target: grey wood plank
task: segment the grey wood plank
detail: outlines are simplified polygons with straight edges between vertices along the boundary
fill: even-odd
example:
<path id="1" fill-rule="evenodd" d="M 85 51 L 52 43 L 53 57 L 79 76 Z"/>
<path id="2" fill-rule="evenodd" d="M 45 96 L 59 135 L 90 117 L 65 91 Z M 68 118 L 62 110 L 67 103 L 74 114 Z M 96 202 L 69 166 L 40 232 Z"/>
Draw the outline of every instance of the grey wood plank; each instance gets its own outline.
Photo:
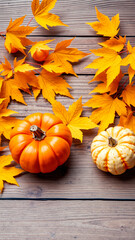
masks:
<path id="1" fill-rule="evenodd" d="M 94 137 L 97 133 L 97 129 L 92 129 L 94 130 L 84 131 L 84 140 L 82 144 L 78 141 L 74 141 L 71 148 L 71 154 L 66 164 L 60 167 L 54 172 L 50 174 L 31 174 L 27 173 L 22 176 L 18 177 L 17 180 L 20 184 L 20 188 L 13 185 L 5 184 L 5 189 L 3 193 L 0 197 L 3 198 L 104 198 L 135 199 L 135 194 L 134 190 L 135 182 L 135 169 L 129 170 L 124 174 L 120 176 L 113 176 L 110 174 L 99 171 L 92 161 L 91 157 L 90 148 L 91 142 Z M 83 103 L 87 101 L 91 97 L 88 93 L 92 90 L 96 83 L 92 83 L 88 86 L 88 82 L 93 76 L 80 76 L 76 79 L 77 78 L 70 76 L 72 77 L 68 77 L 69 83 L 74 88 L 71 92 L 74 97 L 74 100 L 70 99 L 66 97 L 56 97 L 66 108 L 81 96 L 83 96 L 82 99 Z M 15 116 L 22 119 L 26 116 L 32 113 L 37 112 L 52 112 L 52 106 L 45 100 L 40 96 L 36 102 L 33 97 L 25 94 L 25 99 L 28 104 L 28 106 L 23 105 L 12 101 L 9 108 L 18 112 Z M 91 108 L 84 108 L 83 116 L 89 116 L 91 113 Z M 10 154 L 8 148 L 4 150 L 2 154 Z M 6 140 L 2 144 L 7 145 Z"/>
<path id="2" fill-rule="evenodd" d="M 134 213 L 135 209 L 135 202 L 95 201 L 44 201 L 1 201 L 0 204 L 0 240 L 12 240 L 10 239 L 19 240 L 38 240 L 50 239 L 61 240 L 67 240 L 76 239 L 81 240 L 85 239 L 86 240 L 93 239 L 98 240 L 102 239 L 107 240 L 119 239 L 124 240 L 133 240 L 135 233 L 135 217 Z"/>
<path id="3" fill-rule="evenodd" d="M 97 37 L 99 38 L 93 37 L 77 37 L 72 41 L 71 46 L 72 47 L 77 48 L 80 50 L 85 52 L 86 53 L 90 53 L 90 49 L 96 49 L 101 47 L 97 44 L 106 40 L 104 39 L 106 38 Z M 93 74 L 97 71 L 96 70 L 88 68 L 84 68 L 88 65 L 96 58 L 94 54 L 90 54 L 92 55 L 87 56 L 81 60 L 77 63 L 73 63 L 73 67 L 75 72 L 78 74 Z M 20 53 L 12 54 L 9 55 L 9 54 L 4 47 L 4 40 L 0 38 L 0 59 L 1 61 L 5 61 L 4 59 L 4 55 L 11 63 L 12 66 L 13 64 L 13 60 L 16 56 L 19 60 L 20 59 L 24 57 L 24 55 Z M 57 43 L 67 39 L 72 39 L 68 37 L 43 37 L 37 36 L 39 37 L 30 37 L 31 40 L 36 41 L 40 41 L 50 39 L 56 39 L 48 45 L 54 49 Z M 134 46 L 135 42 L 135 37 L 127 37 L 127 42 L 128 40 L 130 41 L 132 46 Z M 28 53 L 27 62 L 33 62 L 33 60 L 30 55 Z M 123 72 L 127 72 L 128 67 L 122 67 L 123 71 Z M 125 55 L 123 53 L 122 59 Z M 28 47 L 28 51 L 29 49 L 31 47 Z"/>
<path id="4" fill-rule="evenodd" d="M 108 15 L 110 18 L 120 12 L 120 18 L 121 22 L 120 26 L 121 30 L 121 34 L 126 35 L 134 35 L 135 15 L 134 17 L 135 1 L 133 0 L 119 0 L 121 1 L 114 0 L 113 2 L 109 0 L 104 1 L 98 0 L 93 1 L 85 0 L 84 1 L 78 0 L 72 0 L 68 1 L 58 0 L 55 7 L 51 12 L 60 16 L 61 19 L 64 23 L 69 25 L 69 27 L 61 27 L 61 26 L 53 28 L 48 31 L 40 27 L 35 30 L 32 34 L 51 35 L 86 35 L 95 35 L 95 31 L 89 26 L 84 23 L 89 22 L 97 21 L 96 17 L 95 6 L 104 14 Z M 12 0 L 3 0 L 5 1 L 0 0 L 0 15 L 1 31 L 4 31 L 7 27 L 11 17 L 14 19 L 23 15 L 27 15 L 26 19 L 24 22 L 26 25 L 32 16 L 31 7 L 31 0 L 18 0 L 20 1 Z M 30 26 L 35 26 L 37 22 L 33 21 Z"/>

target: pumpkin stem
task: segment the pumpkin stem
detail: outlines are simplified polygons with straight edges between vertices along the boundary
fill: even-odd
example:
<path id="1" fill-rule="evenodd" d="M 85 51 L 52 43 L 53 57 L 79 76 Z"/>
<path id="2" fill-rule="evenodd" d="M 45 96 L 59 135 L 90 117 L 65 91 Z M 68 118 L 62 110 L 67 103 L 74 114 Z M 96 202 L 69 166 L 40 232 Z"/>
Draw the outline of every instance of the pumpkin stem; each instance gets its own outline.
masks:
<path id="1" fill-rule="evenodd" d="M 45 138 L 46 134 L 45 131 L 44 131 L 41 129 L 36 125 L 32 125 L 30 128 L 31 133 L 32 131 L 33 137 L 34 139 L 39 141 Z"/>
<path id="2" fill-rule="evenodd" d="M 115 139 L 110 136 L 108 138 L 108 145 L 111 147 L 115 147 L 117 144 L 117 140 Z"/>

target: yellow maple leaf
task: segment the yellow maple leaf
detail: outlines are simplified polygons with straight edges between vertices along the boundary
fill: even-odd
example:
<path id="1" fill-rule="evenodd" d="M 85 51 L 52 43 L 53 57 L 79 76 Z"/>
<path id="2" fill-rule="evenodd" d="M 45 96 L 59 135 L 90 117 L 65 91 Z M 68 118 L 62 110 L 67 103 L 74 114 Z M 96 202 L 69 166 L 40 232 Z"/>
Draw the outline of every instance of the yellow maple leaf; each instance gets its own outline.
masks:
<path id="1" fill-rule="evenodd" d="M 126 104 L 129 106 L 131 105 L 135 107 L 135 86 L 134 86 L 131 84 L 127 85 L 126 87 L 122 92 L 121 96 Z"/>
<path id="2" fill-rule="evenodd" d="M 0 75 L 6 77 L 7 79 L 12 77 L 13 75 L 13 69 L 10 63 L 5 56 L 5 63 L 1 62 L 0 67 L 0 73 L 1 71 Z"/>
<path id="3" fill-rule="evenodd" d="M 6 30 L 6 35 L 5 46 L 9 53 L 11 53 L 12 47 L 13 46 L 24 54 L 25 54 L 25 52 L 24 50 L 26 45 L 28 44 L 28 45 L 32 43 L 32 41 L 28 40 L 26 37 L 26 35 L 29 35 L 33 30 L 37 28 L 38 27 L 23 26 L 19 26 L 22 24 L 25 17 L 25 16 L 22 17 L 18 18 L 14 21 L 13 22 L 11 18 L 9 25 Z"/>
<path id="4" fill-rule="evenodd" d="M 86 106 L 94 108 L 98 108 L 97 109 L 93 111 L 90 117 L 91 120 L 96 123 L 96 124 L 100 122 L 99 131 L 102 131 L 106 129 L 109 125 L 110 124 L 114 122 L 115 114 L 116 111 L 119 116 L 122 115 L 126 115 L 126 104 L 122 101 L 117 98 L 113 99 L 112 97 L 107 94 L 102 94 L 104 95 L 95 95 L 83 105 Z"/>
<path id="5" fill-rule="evenodd" d="M 101 81 L 104 83 L 100 83 L 89 93 L 96 93 L 94 92 L 101 93 L 105 93 L 109 92 L 109 95 L 112 95 L 117 92 L 117 91 L 119 84 L 120 81 L 124 75 L 125 74 L 122 74 L 121 70 L 118 76 L 117 76 L 109 86 L 107 86 L 107 76 L 106 71 L 105 71 L 101 73 L 92 79 L 90 82 L 95 81 Z"/>
<path id="6" fill-rule="evenodd" d="M 91 118 L 85 117 L 80 117 L 83 110 L 82 103 L 82 101 L 81 96 L 78 100 L 71 105 L 69 107 L 68 112 L 65 108 L 61 103 L 55 100 L 52 105 L 53 106 L 53 110 L 54 114 L 60 118 L 63 122 L 70 130 L 73 138 L 78 139 L 82 142 L 83 138 L 83 134 L 81 130 L 79 129 L 84 129 L 86 130 L 91 129 L 96 127 L 98 126 L 89 119 Z"/>
<path id="7" fill-rule="evenodd" d="M 126 127 L 124 128 L 128 128 L 131 129 L 135 134 L 135 118 L 134 113 L 130 107 L 127 107 L 127 114 L 126 115 L 122 115 L 120 116 L 120 120 L 118 125 L 121 126 Z"/>
<path id="8" fill-rule="evenodd" d="M 16 112 L 9 109 L 0 109 L 0 135 L 2 134 L 6 137 L 4 138 L 10 139 L 10 134 L 12 127 L 13 127 L 18 123 L 22 120 L 17 119 L 14 117 L 10 117 L 10 115 L 15 114 L 13 113 L 17 113 Z"/>
<path id="9" fill-rule="evenodd" d="M 126 66 L 130 64 L 129 69 L 128 67 L 129 81 L 130 84 L 135 73 L 135 47 L 132 47 L 130 43 L 130 41 L 128 41 L 127 45 L 127 49 L 129 53 L 126 57 L 122 59 L 121 64 L 122 66 Z"/>
<path id="10" fill-rule="evenodd" d="M 35 43 L 31 48 L 29 51 L 30 52 L 32 57 L 33 57 L 33 55 L 36 51 L 37 49 L 44 50 L 49 50 L 53 49 L 51 48 L 46 44 L 51 42 L 54 40 L 43 40 L 45 41 L 40 41 Z"/>
<path id="11" fill-rule="evenodd" d="M 19 72 L 26 72 L 31 71 L 39 68 L 34 67 L 27 63 L 25 63 L 25 56 L 24 58 L 18 61 L 17 61 L 15 57 L 14 62 L 14 73 Z"/>
<path id="12" fill-rule="evenodd" d="M 40 5 L 39 0 L 33 0 L 31 5 L 32 11 L 36 21 L 37 21 L 38 24 L 47 29 L 49 28 L 47 26 L 53 27 L 54 26 L 69 26 L 65 24 L 60 20 L 59 16 L 55 15 L 51 13 L 47 13 L 53 8 L 54 8 L 55 4 L 57 0 L 42 0 L 41 4 Z"/>
<path id="13" fill-rule="evenodd" d="M 72 74 L 76 76 L 77 76 L 73 69 L 73 68 L 70 62 L 77 62 L 81 59 L 88 55 L 90 55 L 79 50 L 75 48 L 68 48 L 69 44 L 70 45 L 74 38 L 73 39 L 65 40 L 58 43 L 55 48 L 54 52 L 49 55 L 44 64 L 42 67 L 48 71 L 50 72 L 61 73 Z"/>
<path id="14" fill-rule="evenodd" d="M 55 98 L 55 94 L 58 94 L 70 97 L 71 98 L 73 98 L 68 89 L 66 88 L 71 88 L 71 86 L 61 77 L 57 74 L 48 72 L 47 71 L 43 69 L 41 73 L 38 77 L 40 88 L 42 89 L 42 93 L 43 97 L 49 101 L 51 103 Z M 36 98 L 40 92 L 40 90 L 36 90 L 38 91 L 36 95 L 35 94 Z M 36 91 L 35 88 L 34 91 Z"/>
<path id="15" fill-rule="evenodd" d="M 90 51 L 96 55 L 96 56 L 100 56 L 100 57 L 96 59 L 91 63 L 87 66 L 84 68 L 89 68 L 98 69 L 95 75 L 96 76 L 103 72 L 103 71 L 108 70 L 106 71 L 107 77 L 107 86 L 109 86 L 118 75 L 120 72 L 120 68 L 122 59 L 121 58 L 117 52 L 112 49 L 107 48 L 104 47 L 99 49 L 94 49 Z"/>
<path id="16" fill-rule="evenodd" d="M 109 38 L 111 39 L 107 40 L 104 42 L 99 43 L 99 45 L 103 46 L 103 47 L 111 49 L 117 52 L 119 52 L 123 49 L 126 42 L 126 37 L 122 37 L 120 35 L 118 39 L 114 38 Z"/>
<path id="17" fill-rule="evenodd" d="M 22 173 L 23 171 L 24 173 L 24 170 L 17 168 L 13 166 L 11 166 L 11 163 L 13 160 L 11 155 L 7 155 L 6 157 L 5 155 L 0 157 L 0 192 L 2 193 L 4 186 L 4 182 L 5 182 L 19 186 L 15 178 L 14 177 Z"/>
<path id="18" fill-rule="evenodd" d="M 119 27 L 120 22 L 119 18 L 119 14 L 115 15 L 111 20 L 105 15 L 99 12 L 97 8 L 95 7 L 98 20 L 100 21 L 98 23 L 98 21 L 90 23 L 85 23 L 88 24 L 96 31 L 98 32 L 96 33 L 104 36 L 113 37 L 119 32 L 118 26 Z"/>

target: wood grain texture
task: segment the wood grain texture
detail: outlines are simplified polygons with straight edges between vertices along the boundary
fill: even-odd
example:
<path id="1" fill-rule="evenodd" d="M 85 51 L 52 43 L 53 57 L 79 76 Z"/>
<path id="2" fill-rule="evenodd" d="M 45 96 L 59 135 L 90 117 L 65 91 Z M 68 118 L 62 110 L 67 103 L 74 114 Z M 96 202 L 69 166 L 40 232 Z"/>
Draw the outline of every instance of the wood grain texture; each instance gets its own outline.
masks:
<path id="1" fill-rule="evenodd" d="M 39 26 L 32 34 L 45 35 L 66 35 L 72 36 L 76 35 L 91 36 L 95 35 L 95 31 L 88 25 L 84 24 L 87 22 L 92 22 L 97 20 L 95 10 L 95 6 L 104 14 L 108 15 L 110 18 L 118 13 L 120 14 L 120 18 L 121 22 L 120 26 L 122 35 L 130 35 L 134 36 L 135 17 L 134 13 L 135 5 L 135 0 L 121 0 L 117 1 L 117 0 L 112 1 L 108 0 L 104 1 L 100 0 L 93 1 L 85 0 L 84 1 L 78 0 L 71 0 L 67 1 L 59 0 L 56 4 L 55 8 L 50 11 L 53 13 L 59 15 L 61 19 L 64 23 L 69 25 L 69 27 L 62 27 L 50 28 L 50 32 L 46 30 Z M 26 25 L 32 16 L 31 7 L 31 0 L 18 0 L 20 1 L 12 0 L 3 0 L 5 1 L 0 0 L 0 25 L 1 31 L 4 31 L 7 27 L 11 17 L 14 19 L 18 17 L 22 16 L 26 14 L 27 16 L 24 22 Z M 30 26 L 35 26 L 36 23 L 34 19 Z"/>
<path id="2" fill-rule="evenodd" d="M 135 194 L 134 190 L 135 182 L 135 169 L 129 170 L 124 174 L 120 176 L 113 176 L 110 174 L 99 171 L 92 161 L 91 157 L 90 148 L 91 142 L 97 133 L 97 129 L 92 129 L 94 130 L 84 131 L 84 140 L 82 145 L 79 141 L 74 141 L 74 142 L 71 148 L 71 154 L 67 163 L 59 168 L 54 172 L 50 174 L 31 174 L 27 173 L 17 178 L 21 188 L 11 185 L 5 184 L 5 189 L 3 193 L 0 197 L 3 198 L 62 198 L 64 197 L 69 198 L 110 198 L 135 199 Z M 94 76 L 82 75 L 77 78 L 72 76 L 66 76 L 67 82 L 74 88 L 70 91 L 74 98 L 74 100 L 66 97 L 58 96 L 57 99 L 59 101 L 68 109 L 69 105 L 76 101 L 82 95 L 82 102 L 85 103 L 91 97 L 89 93 L 96 85 L 96 81 L 88 85 L 88 83 L 92 78 Z M 22 119 L 28 115 L 37 112 L 52 112 L 52 105 L 48 102 L 41 96 L 35 101 L 34 97 L 24 93 L 24 98 L 28 105 L 26 106 L 18 103 L 14 101 L 12 101 L 9 108 L 19 113 L 13 116 L 15 116 Z M 91 108 L 84 107 L 83 116 L 89 116 L 91 113 Z M 3 151 L 3 154 L 10 154 L 8 148 Z M 7 145 L 7 141 L 3 141 L 3 145 Z M 118 123 L 118 120 L 115 122 Z"/>
<path id="3" fill-rule="evenodd" d="M 53 239 L 58 240 L 68 240 L 75 239 L 80 240 L 84 239 L 87 240 L 91 239 L 98 240 L 102 239 L 107 240 L 133 240 L 135 233 L 135 218 L 134 214 L 135 208 L 135 202 L 119 202 L 111 201 L 107 202 L 101 201 L 56 201 L 10 201 L 1 201 L 0 204 L 0 240 L 38 240 L 36 239 L 42 240 L 46 239 L 47 240 Z"/>
<path id="4" fill-rule="evenodd" d="M 74 48 L 76 48 L 86 53 L 90 53 L 90 49 L 96 49 L 101 47 L 97 44 L 104 41 L 105 41 L 106 38 L 101 37 L 95 38 L 97 37 L 76 37 L 72 42 L 70 46 Z M 81 60 L 77 63 L 73 63 L 73 67 L 75 72 L 78 74 L 93 74 L 97 71 L 96 70 L 88 68 L 84 68 L 88 65 L 96 58 L 94 54 L 89 54 L 91 55 L 87 56 Z M 18 59 L 22 59 L 24 56 L 24 55 L 20 53 L 14 54 L 9 54 L 4 47 L 4 40 L 2 39 L 0 39 L 0 59 L 1 61 L 5 61 L 4 58 L 4 56 L 10 61 L 13 66 L 13 61 L 16 56 Z M 57 43 L 67 39 L 72 39 L 68 37 L 43 37 L 37 36 L 39 37 L 31 37 L 29 38 L 33 41 L 40 41 L 50 39 L 55 39 L 54 41 L 49 44 L 48 45 L 54 49 Z M 132 46 L 134 46 L 135 44 L 135 37 L 127 37 L 127 41 L 129 40 Z M 28 62 L 34 62 L 30 54 L 28 54 L 27 61 Z M 127 72 L 128 67 L 122 67 L 123 72 Z M 121 56 L 122 58 L 126 55 L 123 54 L 123 56 Z M 28 53 L 28 51 L 30 47 L 28 47 L 27 51 Z"/>

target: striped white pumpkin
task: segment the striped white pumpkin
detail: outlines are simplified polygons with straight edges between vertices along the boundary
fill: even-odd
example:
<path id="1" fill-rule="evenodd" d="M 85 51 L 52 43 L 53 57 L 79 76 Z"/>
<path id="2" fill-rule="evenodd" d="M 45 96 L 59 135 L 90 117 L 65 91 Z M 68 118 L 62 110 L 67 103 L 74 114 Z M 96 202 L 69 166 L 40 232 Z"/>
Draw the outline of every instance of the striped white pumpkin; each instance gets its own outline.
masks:
<path id="1" fill-rule="evenodd" d="M 97 166 L 100 169 L 104 171 L 109 172 L 115 175 L 119 175 L 123 173 L 128 169 L 133 168 L 135 165 L 135 135 L 130 129 L 119 126 L 115 126 L 117 127 L 111 127 L 109 128 L 105 131 L 103 131 L 96 136 L 93 140 L 91 146 L 92 157 L 94 162 Z"/>

